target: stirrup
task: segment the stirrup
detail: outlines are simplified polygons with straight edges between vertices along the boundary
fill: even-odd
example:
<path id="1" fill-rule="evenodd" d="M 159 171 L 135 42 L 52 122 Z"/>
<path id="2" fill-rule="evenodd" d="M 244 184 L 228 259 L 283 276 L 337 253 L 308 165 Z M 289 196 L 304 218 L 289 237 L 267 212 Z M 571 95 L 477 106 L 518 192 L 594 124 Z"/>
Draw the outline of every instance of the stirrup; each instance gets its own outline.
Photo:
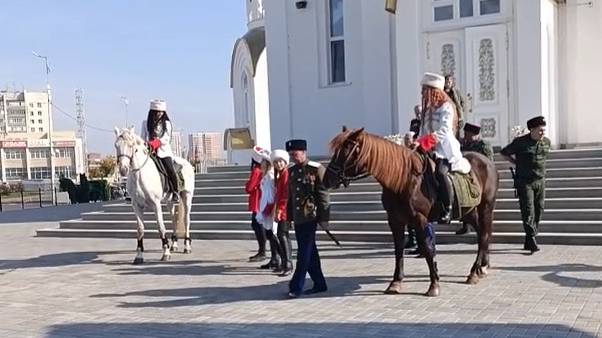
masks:
<path id="1" fill-rule="evenodd" d="M 175 192 L 172 192 L 172 196 L 171 198 L 172 202 L 179 202 L 180 200 L 180 198 L 179 193 Z"/>

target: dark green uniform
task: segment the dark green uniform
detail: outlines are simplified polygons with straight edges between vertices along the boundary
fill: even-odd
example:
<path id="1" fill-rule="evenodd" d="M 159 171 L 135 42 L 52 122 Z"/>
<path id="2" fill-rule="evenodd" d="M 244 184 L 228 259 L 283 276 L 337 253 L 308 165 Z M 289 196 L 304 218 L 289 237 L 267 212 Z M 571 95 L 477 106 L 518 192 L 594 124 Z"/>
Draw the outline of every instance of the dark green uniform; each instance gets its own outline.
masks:
<path id="1" fill-rule="evenodd" d="M 288 219 L 294 223 L 297 246 L 297 261 L 295 270 L 289 285 L 289 297 L 298 297 L 304 290 L 305 276 L 308 272 L 314 284 L 312 290 L 316 292 L 323 292 L 327 290 L 326 280 L 323 274 L 318 250 L 315 240 L 316 229 L 318 224 L 329 220 L 330 202 L 329 193 L 322 183 L 325 171 L 324 167 L 317 162 L 307 161 L 301 165 L 296 164 L 289 169 L 289 196 L 287 214 Z"/>
<path id="2" fill-rule="evenodd" d="M 482 140 L 478 140 L 480 141 L 463 143 L 461 147 L 462 152 L 473 151 L 471 152 L 476 152 L 482 154 L 488 158 L 493 161 L 493 149 L 491 145 L 487 142 Z"/>
<path id="3" fill-rule="evenodd" d="M 550 150 L 550 140 L 545 137 L 541 141 L 536 141 L 531 138 L 530 133 L 517 138 L 513 142 L 501 150 L 501 154 L 505 156 L 515 155 L 516 162 L 516 172 L 515 185 L 518 193 L 524 230 L 528 237 L 533 237 L 537 235 L 539 223 L 544 210 L 545 188 L 546 160 Z"/>
<path id="4" fill-rule="evenodd" d="M 296 224 L 317 223 L 325 221 L 329 221 L 330 209 L 330 199 L 328 190 L 322 185 L 322 178 L 324 177 L 325 169 L 319 162 L 308 161 L 302 165 L 296 164 L 289 168 L 289 201 L 287 205 L 287 215 L 288 219 Z"/>

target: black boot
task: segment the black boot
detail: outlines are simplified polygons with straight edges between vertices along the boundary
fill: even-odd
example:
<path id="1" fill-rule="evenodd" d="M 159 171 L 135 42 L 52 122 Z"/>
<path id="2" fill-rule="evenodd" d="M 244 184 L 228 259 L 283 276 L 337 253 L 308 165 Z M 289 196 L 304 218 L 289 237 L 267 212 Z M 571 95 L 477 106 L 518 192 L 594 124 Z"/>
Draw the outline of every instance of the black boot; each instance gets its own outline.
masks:
<path id="1" fill-rule="evenodd" d="M 462 235 L 470 233 L 470 230 L 467 223 L 463 222 L 462 227 L 455 232 L 456 235 Z"/>
<path id="2" fill-rule="evenodd" d="M 180 199 L 179 196 L 177 174 L 174 167 L 173 161 L 171 157 L 168 157 L 161 159 L 163 165 L 165 169 L 168 176 L 168 184 L 170 188 L 172 195 L 172 202 L 179 203 Z"/>
<path id="3" fill-rule="evenodd" d="M 249 262 L 259 262 L 266 259 L 265 251 L 266 253 L 266 237 L 265 230 L 262 225 L 257 222 L 255 213 L 253 213 L 252 218 L 251 225 L 255 235 L 258 246 L 258 251 L 256 255 L 249 257 Z"/>
<path id="4" fill-rule="evenodd" d="M 269 241 L 270 245 L 271 258 L 270 261 L 266 264 L 260 266 L 260 269 L 275 269 L 279 267 L 280 266 L 279 251 L 280 251 L 278 241 L 276 237 L 274 235 L 272 230 L 266 230 L 266 235 Z"/>
<path id="5" fill-rule="evenodd" d="M 453 188 L 451 181 L 448 175 L 450 168 L 448 161 L 444 159 L 437 159 L 437 177 L 439 185 L 440 200 L 442 204 L 441 216 L 438 221 L 439 224 L 450 224 L 452 216 L 451 214 L 452 210 L 452 206 Z"/>
<path id="6" fill-rule="evenodd" d="M 527 250 L 533 253 L 540 251 L 540 250 L 537 244 L 536 240 L 534 236 L 527 236 L 525 244 L 525 250 Z"/>

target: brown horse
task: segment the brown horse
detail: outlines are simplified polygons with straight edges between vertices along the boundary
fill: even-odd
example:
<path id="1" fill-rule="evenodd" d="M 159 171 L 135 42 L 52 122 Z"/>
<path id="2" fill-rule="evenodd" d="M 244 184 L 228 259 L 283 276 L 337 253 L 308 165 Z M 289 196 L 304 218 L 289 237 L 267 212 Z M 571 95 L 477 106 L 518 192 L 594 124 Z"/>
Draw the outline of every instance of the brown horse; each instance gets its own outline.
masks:
<path id="1" fill-rule="evenodd" d="M 405 226 L 411 225 L 415 226 L 420 249 L 428 264 L 431 283 L 426 296 L 438 296 L 440 292 L 439 279 L 435 257 L 434 243 L 427 245 L 427 233 L 432 227 L 427 228 L 437 202 L 433 193 L 429 193 L 428 185 L 422 182 L 428 177 L 423 174 L 426 169 L 423 160 L 416 151 L 398 145 L 381 137 L 364 132 L 363 128 L 358 130 L 348 130 L 344 127 L 343 132 L 337 135 L 331 142 L 332 157 L 326 171 L 324 182 L 327 188 L 337 188 L 342 184 L 346 186 L 352 181 L 370 174 L 380 183 L 383 188 L 381 199 L 388 218 L 388 223 L 393 234 L 396 260 L 393 279 L 385 292 L 392 294 L 401 293 L 403 275 L 403 259 Z M 481 188 L 481 203 L 472 210 L 464 210 L 462 220 L 474 226 L 478 237 L 478 253 L 467 280 L 468 284 L 475 284 L 485 275 L 489 266 L 489 244 L 491 239 L 493 216 L 498 186 L 498 174 L 493 162 L 479 153 L 469 152 L 464 155 L 470 163 Z"/>

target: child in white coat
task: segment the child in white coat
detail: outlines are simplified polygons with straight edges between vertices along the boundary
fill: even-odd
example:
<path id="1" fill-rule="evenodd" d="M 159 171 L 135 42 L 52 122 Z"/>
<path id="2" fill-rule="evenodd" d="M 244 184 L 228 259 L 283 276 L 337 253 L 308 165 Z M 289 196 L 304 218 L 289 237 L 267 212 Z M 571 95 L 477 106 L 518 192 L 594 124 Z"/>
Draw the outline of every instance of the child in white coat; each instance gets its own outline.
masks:
<path id="1" fill-rule="evenodd" d="M 274 221 L 273 213 L 275 202 L 276 189 L 275 185 L 274 176 L 270 154 L 269 152 L 265 152 L 262 156 L 261 168 L 262 172 L 262 179 L 260 185 L 261 195 L 259 205 L 259 211 L 256 217 L 258 223 L 262 224 L 266 232 L 267 238 L 270 244 L 271 258 L 268 263 L 260 266 L 260 269 L 271 269 L 275 270 L 280 268 L 280 248 L 278 240 L 275 234 L 277 230 L 278 223 Z"/>

